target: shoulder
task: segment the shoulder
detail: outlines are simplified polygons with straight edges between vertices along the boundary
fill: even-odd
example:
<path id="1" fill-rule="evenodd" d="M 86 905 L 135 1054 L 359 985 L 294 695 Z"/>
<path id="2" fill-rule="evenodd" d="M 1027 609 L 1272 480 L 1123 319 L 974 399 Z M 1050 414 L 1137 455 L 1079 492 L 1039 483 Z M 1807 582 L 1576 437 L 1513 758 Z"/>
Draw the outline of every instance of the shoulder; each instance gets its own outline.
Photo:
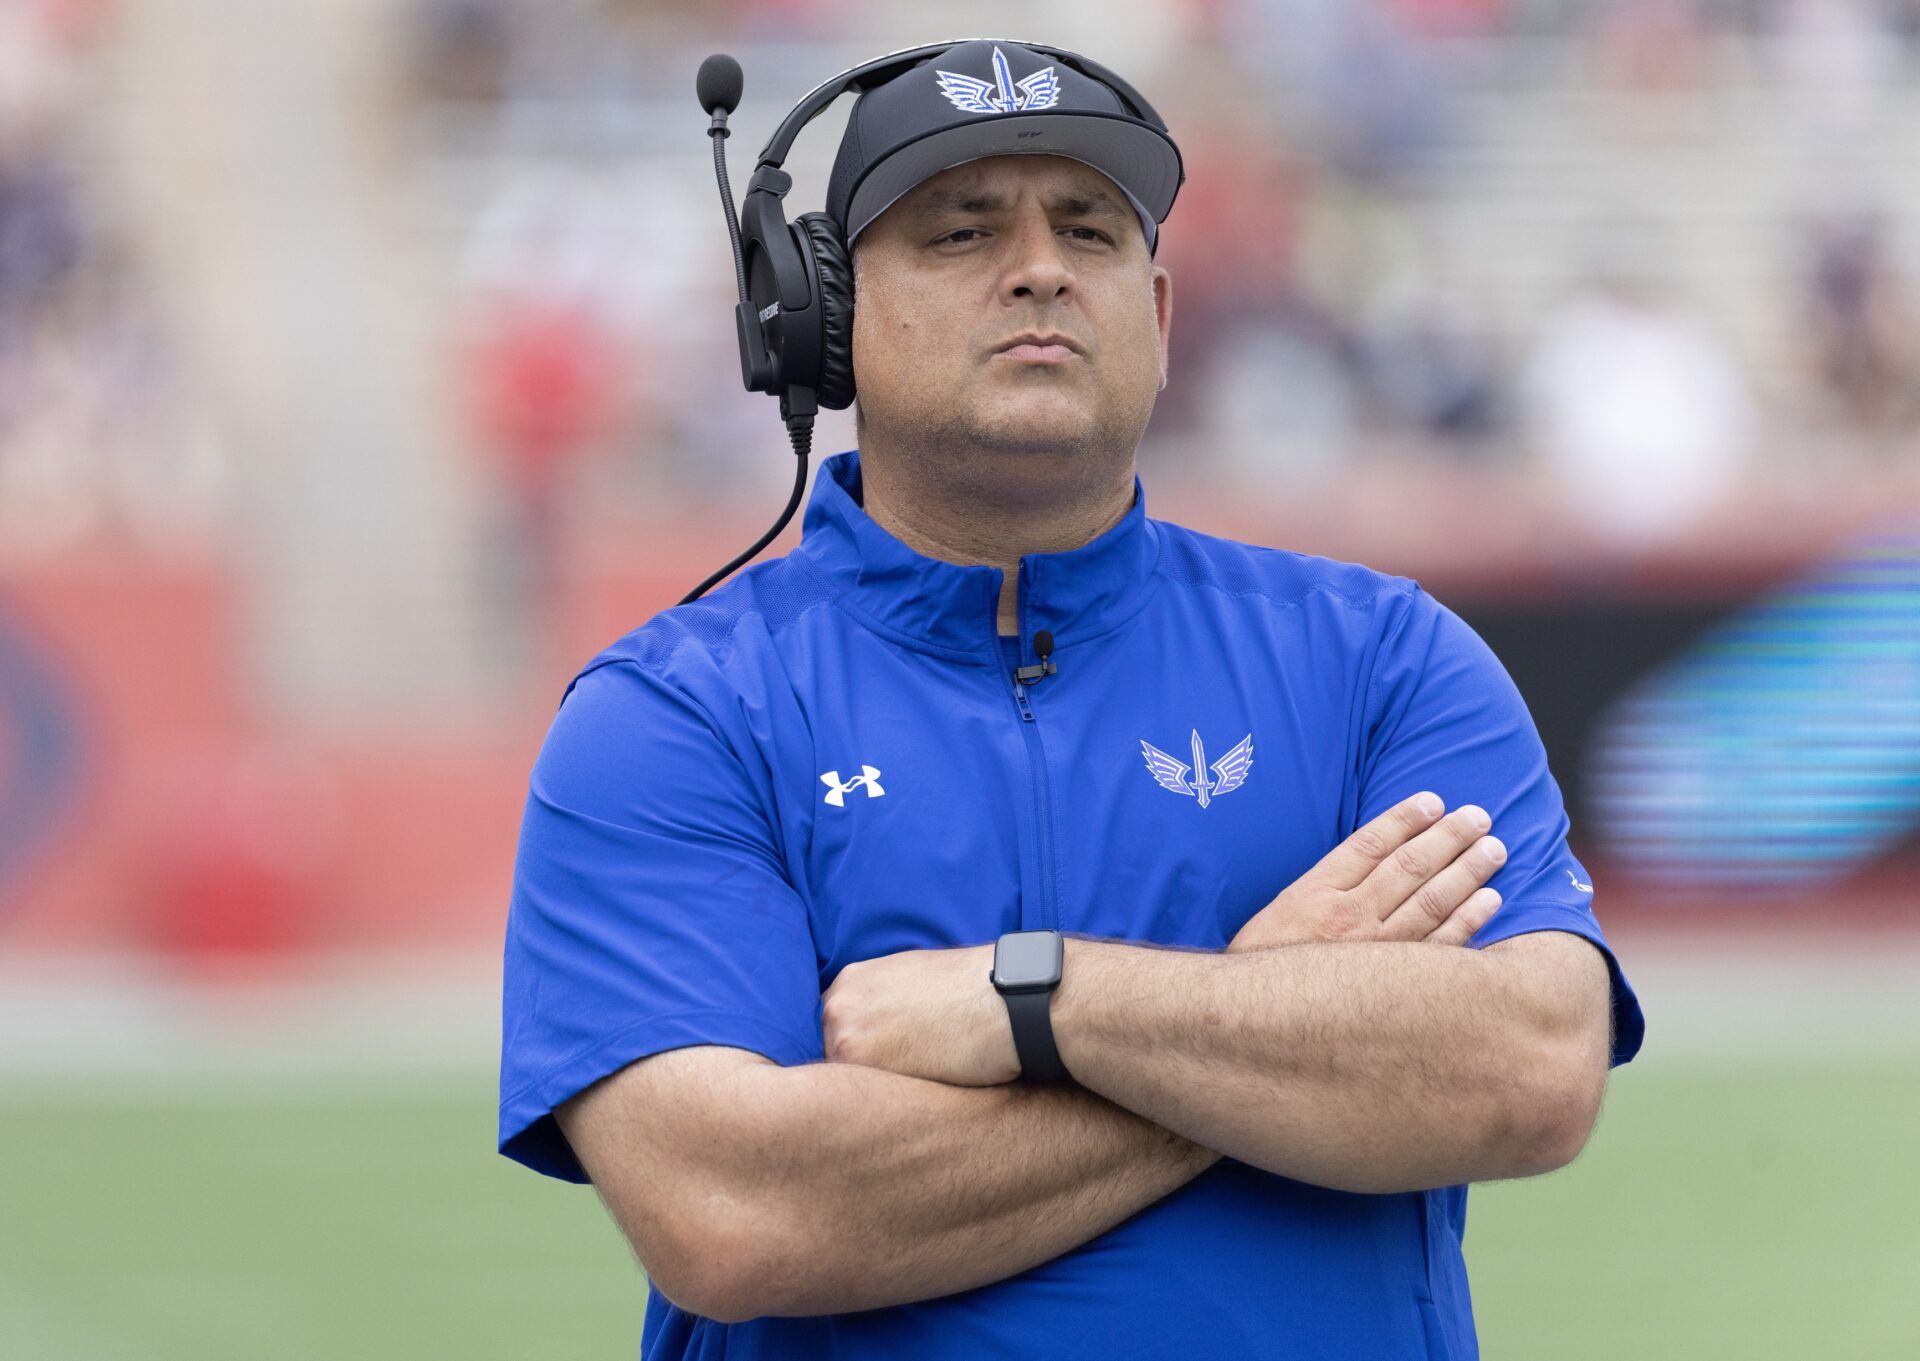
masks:
<path id="1" fill-rule="evenodd" d="M 1168 521 L 1155 520 L 1162 544 L 1158 572 L 1178 587 L 1215 592 L 1227 596 L 1263 597 L 1277 607 L 1297 607 L 1320 599 L 1374 617 L 1403 611 L 1423 590 L 1416 579 L 1377 570 L 1360 563 L 1225 538 Z"/>
<path id="2" fill-rule="evenodd" d="M 823 579 L 790 554 L 747 566 L 694 601 L 665 607 L 591 657 L 567 684 L 567 694 L 587 675 L 606 668 L 628 666 L 697 699 L 745 687 L 762 669 L 779 636 L 807 613 L 830 602 L 831 593 Z"/>
<path id="3" fill-rule="evenodd" d="M 744 760 L 755 744 L 754 713 L 763 710 L 770 678 L 781 672 L 775 652 L 778 635 L 827 596 L 825 584 L 783 556 L 749 566 L 696 600 L 664 608 L 593 655 L 565 682 L 536 763 L 535 786 L 579 808 L 621 807 L 630 796 L 635 761 L 681 770 L 679 789 L 685 797 L 694 771 L 722 780 L 726 763 L 709 760 L 718 751 Z"/>

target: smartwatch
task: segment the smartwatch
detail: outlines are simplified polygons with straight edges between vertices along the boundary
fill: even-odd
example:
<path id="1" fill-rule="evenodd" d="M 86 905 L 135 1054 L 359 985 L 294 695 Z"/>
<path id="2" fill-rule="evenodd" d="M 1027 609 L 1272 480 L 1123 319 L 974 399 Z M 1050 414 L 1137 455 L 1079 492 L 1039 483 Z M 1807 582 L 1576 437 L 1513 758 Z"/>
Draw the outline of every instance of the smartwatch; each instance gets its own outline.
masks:
<path id="1" fill-rule="evenodd" d="M 1006 1003 L 1021 1071 L 1018 1081 L 1036 1084 L 1055 1084 L 1071 1080 L 1057 1052 L 1050 1017 L 1050 1002 L 1062 976 L 1064 952 L 1063 937 L 1058 930 L 1027 930 L 1004 933 L 996 941 L 991 981 Z"/>

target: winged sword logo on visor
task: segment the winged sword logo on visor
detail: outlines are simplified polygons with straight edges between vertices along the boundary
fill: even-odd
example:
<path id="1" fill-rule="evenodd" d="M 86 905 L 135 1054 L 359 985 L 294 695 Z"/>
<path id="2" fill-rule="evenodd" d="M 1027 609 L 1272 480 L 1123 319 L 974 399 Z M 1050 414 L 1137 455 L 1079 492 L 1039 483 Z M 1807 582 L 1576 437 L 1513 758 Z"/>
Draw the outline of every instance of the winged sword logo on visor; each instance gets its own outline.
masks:
<path id="1" fill-rule="evenodd" d="M 1142 739 L 1141 744 L 1148 768 L 1157 782 L 1169 791 L 1197 798 L 1200 806 L 1205 809 L 1213 799 L 1239 788 L 1246 778 L 1252 763 L 1252 738 L 1250 733 L 1224 756 L 1209 767 L 1200 737 L 1195 729 L 1191 734 L 1192 765 L 1182 763 Z M 1210 782 L 1205 775 L 1210 769 L 1214 777 Z M 1189 778 L 1194 772 L 1199 772 L 1198 778 Z"/>
<path id="2" fill-rule="evenodd" d="M 990 81 L 943 70 L 935 71 L 942 92 L 956 108 L 966 112 L 1001 113 L 1034 111 L 1053 107 L 1060 97 L 1056 67 L 1050 65 L 1016 83 L 1012 80 L 1009 66 L 1001 50 L 996 45 L 992 57 L 994 79 Z"/>

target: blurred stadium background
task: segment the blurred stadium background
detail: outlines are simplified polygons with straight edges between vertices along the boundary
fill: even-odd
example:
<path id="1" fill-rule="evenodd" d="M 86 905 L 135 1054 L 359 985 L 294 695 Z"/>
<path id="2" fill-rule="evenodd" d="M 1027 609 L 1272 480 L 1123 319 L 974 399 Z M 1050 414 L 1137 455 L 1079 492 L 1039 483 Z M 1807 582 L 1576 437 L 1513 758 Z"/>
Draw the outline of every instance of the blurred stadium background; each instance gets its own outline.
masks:
<path id="1" fill-rule="evenodd" d="M 772 523 L 792 478 L 773 404 L 740 388 L 730 313 L 732 273 L 692 74 L 711 50 L 737 54 L 748 76 L 729 149 L 736 177 L 801 93 L 860 59 L 942 37 L 1003 32 L 1084 50 L 1136 82 L 1167 116 L 1189 168 L 1159 256 L 1175 276 L 1173 371 L 1139 458 L 1156 516 L 1414 576 L 1482 631 L 1533 705 L 1606 926 L 1651 1016 L 1645 1055 L 1619 1073 L 1588 1153 L 1553 1177 L 1476 1190 L 1467 1244 L 1488 1357 L 1920 1357 L 1920 293 L 1920 5 L 1908 0 L 1113 0 L 950 7 L 868 0 L 0 0 L 0 1356 L 24 1359 L 633 1355 L 646 1285 L 589 1190 L 544 1183 L 492 1153 L 499 941 L 526 773 L 567 678 L 591 654 L 681 595 Z M 791 212 L 819 207 L 846 100 L 800 137 Z M 853 447 L 851 413 L 822 413 L 817 455 Z"/>

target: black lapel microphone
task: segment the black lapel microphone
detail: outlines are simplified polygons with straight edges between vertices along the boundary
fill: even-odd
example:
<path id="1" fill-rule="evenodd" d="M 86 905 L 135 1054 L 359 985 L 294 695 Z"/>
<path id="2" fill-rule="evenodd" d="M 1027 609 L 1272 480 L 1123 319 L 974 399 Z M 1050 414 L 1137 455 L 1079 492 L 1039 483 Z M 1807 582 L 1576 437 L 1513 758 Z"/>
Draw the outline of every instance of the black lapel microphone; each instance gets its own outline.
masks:
<path id="1" fill-rule="evenodd" d="M 1014 677 L 1023 684 L 1031 685 L 1046 675 L 1054 674 L 1057 669 L 1051 658 L 1054 642 L 1051 631 L 1041 630 L 1034 635 L 1034 648 L 1041 662 L 1037 665 L 1017 668 Z"/>

